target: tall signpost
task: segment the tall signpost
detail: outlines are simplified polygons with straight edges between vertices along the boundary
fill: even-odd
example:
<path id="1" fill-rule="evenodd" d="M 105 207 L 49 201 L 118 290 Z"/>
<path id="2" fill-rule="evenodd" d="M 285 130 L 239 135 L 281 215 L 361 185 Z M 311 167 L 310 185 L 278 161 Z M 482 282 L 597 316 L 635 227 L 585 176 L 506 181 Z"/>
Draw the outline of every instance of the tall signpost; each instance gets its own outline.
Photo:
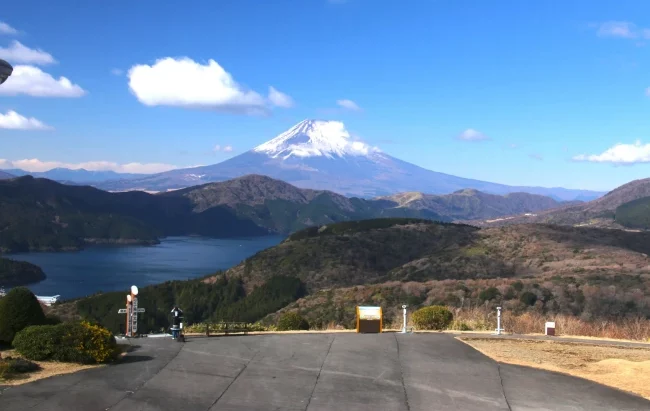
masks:
<path id="1" fill-rule="evenodd" d="M 126 295 L 126 308 L 118 310 L 118 313 L 122 314 L 126 314 L 125 329 L 125 335 L 128 337 L 136 337 L 138 328 L 137 327 L 138 313 L 146 312 L 144 308 L 138 308 L 138 288 L 134 284 L 131 288 L 131 293 Z"/>

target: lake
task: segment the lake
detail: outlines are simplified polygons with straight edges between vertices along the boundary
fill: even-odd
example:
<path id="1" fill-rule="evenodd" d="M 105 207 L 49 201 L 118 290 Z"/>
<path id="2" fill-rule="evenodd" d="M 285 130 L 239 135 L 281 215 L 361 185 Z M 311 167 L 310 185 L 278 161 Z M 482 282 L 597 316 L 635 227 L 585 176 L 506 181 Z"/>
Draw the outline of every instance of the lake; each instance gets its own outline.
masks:
<path id="1" fill-rule="evenodd" d="M 285 238 L 280 236 L 266 236 L 252 238 L 220 239 L 197 237 L 169 237 L 161 240 L 160 245 L 150 246 L 95 246 L 76 252 L 18 253 L 5 256 L 17 260 L 26 261 L 40 266 L 48 278 L 42 282 L 26 286 L 37 295 L 49 296 L 60 295 L 62 300 L 80 297 L 98 292 L 119 291 L 127 292 L 132 284 L 141 287 L 171 280 L 183 280 L 205 276 L 218 270 L 230 268 L 259 251 L 276 245 Z"/>

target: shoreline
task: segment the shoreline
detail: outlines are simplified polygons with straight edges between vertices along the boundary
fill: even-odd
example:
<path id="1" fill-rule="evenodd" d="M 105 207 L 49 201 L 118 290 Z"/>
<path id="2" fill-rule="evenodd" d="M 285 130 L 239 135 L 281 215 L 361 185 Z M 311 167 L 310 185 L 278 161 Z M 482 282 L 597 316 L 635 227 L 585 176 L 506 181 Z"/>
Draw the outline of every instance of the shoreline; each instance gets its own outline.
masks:
<path id="1" fill-rule="evenodd" d="M 249 240 L 267 237 L 273 237 L 275 236 L 287 238 L 286 234 L 269 233 L 257 236 L 242 236 L 220 237 L 213 237 L 195 234 L 163 236 L 152 240 L 128 239 L 106 239 L 96 238 L 84 239 L 83 245 L 77 246 L 70 246 L 58 248 L 41 248 L 19 251 L 0 248 L 0 258 L 6 257 L 9 258 L 14 255 L 45 253 L 69 253 L 82 251 L 94 247 L 104 247 L 108 248 L 115 247 L 136 247 L 140 246 L 144 247 L 151 246 L 160 245 L 164 240 L 177 237 L 198 238 L 204 238 L 216 240 L 234 240 L 238 239 L 245 240 Z"/>

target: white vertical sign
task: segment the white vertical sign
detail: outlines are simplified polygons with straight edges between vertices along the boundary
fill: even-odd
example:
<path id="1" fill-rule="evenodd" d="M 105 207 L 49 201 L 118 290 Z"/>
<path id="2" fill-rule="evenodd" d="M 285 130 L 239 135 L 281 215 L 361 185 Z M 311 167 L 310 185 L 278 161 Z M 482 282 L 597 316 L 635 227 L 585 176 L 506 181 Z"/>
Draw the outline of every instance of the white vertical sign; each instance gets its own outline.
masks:
<path id="1" fill-rule="evenodd" d="M 134 296 L 132 300 L 131 309 L 131 333 L 133 336 L 137 332 L 138 302 L 138 298 Z"/>

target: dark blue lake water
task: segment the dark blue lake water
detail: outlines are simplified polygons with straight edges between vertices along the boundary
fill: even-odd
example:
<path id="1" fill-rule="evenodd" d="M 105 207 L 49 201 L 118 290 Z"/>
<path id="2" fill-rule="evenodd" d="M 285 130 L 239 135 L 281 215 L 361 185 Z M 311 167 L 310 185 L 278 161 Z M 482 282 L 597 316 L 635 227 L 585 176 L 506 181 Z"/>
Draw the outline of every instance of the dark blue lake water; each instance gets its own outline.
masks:
<path id="1" fill-rule="evenodd" d="M 230 268 L 259 251 L 278 244 L 285 237 L 275 236 L 232 239 L 218 239 L 198 237 L 171 237 L 161 240 L 161 244 L 153 246 L 125 246 L 93 247 L 77 252 L 45 253 L 22 253 L 6 255 L 10 258 L 30 262 L 39 266 L 44 270 L 47 279 L 39 283 L 27 286 L 36 294 L 46 296 L 61 295 L 61 299 L 75 298 L 99 292 L 129 290 L 131 285 L 142 287 L 171 280 L 182 280 L 205 276 L 218 270 Z"/>

